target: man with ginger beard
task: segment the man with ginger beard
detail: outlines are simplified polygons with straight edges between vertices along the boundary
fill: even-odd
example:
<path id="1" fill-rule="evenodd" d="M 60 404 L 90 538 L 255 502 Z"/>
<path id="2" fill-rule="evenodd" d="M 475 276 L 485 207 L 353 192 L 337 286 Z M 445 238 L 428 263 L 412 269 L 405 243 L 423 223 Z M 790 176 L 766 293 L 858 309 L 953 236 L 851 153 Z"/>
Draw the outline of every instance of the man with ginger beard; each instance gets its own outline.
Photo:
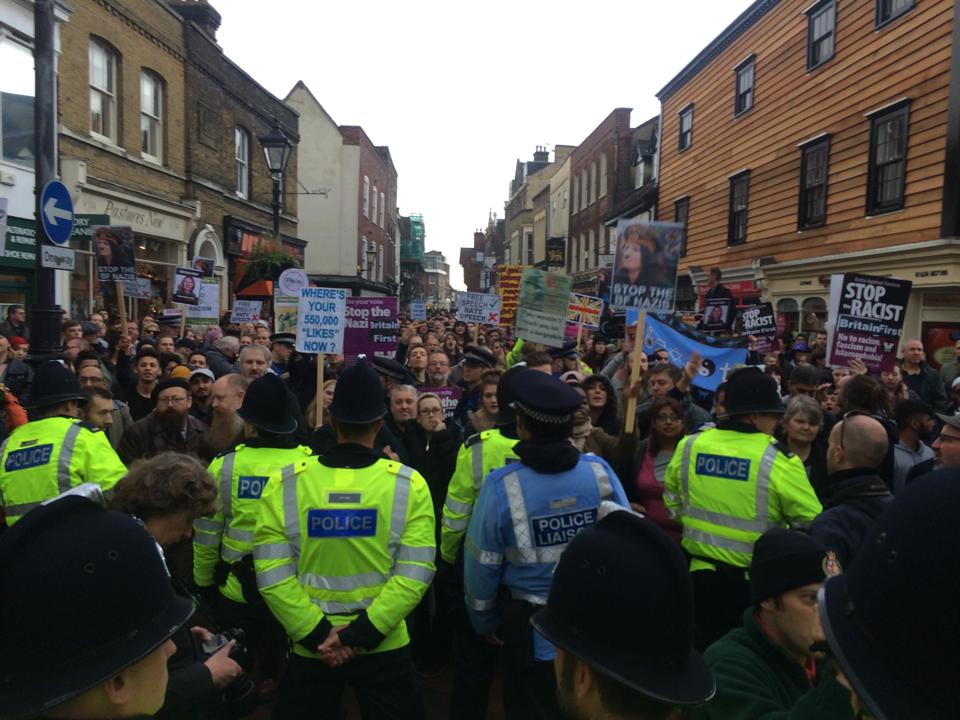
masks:
<path id="1" fill-rule="evenodd" d="M 153 392 L 154 411 L 128 428 L 121 440 L 118 453 L 127 466 L 138 458 L 150 457 L 160 452 L 171 451 L 189 454 L 199 457 L 200 446 L 208 429 L 206 425 L 190 415 L 192 401 L 189 384 L 185 380 L 177 378 L 169 378 L 159 382 Z"/>
<path id="2" fill-rule="evenodd" d="M 236 414 L 241 406 L 251 379 L 237 374 L 229 374 L 223 376 L 214 382 L 211 388 L 211 424 L 205 436 L 200 453 L 202 460 L 211 461 L 219 454 L 230 451 L 243 440 L 243 428 L 241 419 Z"/>

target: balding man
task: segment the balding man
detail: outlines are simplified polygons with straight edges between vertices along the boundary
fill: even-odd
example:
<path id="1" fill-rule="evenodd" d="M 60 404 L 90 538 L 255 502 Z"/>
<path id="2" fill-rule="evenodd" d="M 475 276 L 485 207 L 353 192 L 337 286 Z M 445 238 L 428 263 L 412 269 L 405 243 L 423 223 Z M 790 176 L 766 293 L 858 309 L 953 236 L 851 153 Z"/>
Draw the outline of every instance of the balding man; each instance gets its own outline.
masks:
<path id="1" fill-rule="evenodd" d="M 235 362 L 240 346 L 240 342 L 236 337 L 228 336 L 222 336 L 216 342 L 214 348 L 206 351 L 205 355 L 207 362 L 207 367 L 212 370 L 215 376 L 219 378 L 230 373 L 235 372 Z"/>
<path id="2" fill-rule="evenodd" d="M 918 338 L 911 338 L 903 347 L 901 367 L 903 380 L 907 387 L 918 395 L 920 399 L 932 407 L 938 412 L 943 412 L 947 402 L 947 395 L 941 378 L 927 363 L 925 359 L 926 355 L 922 341 Z"/>
<path id="3" fill-rule="evenodd" d="M 888 448 L 887 432 L 881 423 L 869 416 L 854 414 L 839 422 L 831 429 L 827 453 L 828 479 L 824 489 L 823 512 L 810 523 L 809 532 L 835 554 L 843 568 L 849 567 L 868 532 L 893 497 L 877 471 L 886 457 Z"/>

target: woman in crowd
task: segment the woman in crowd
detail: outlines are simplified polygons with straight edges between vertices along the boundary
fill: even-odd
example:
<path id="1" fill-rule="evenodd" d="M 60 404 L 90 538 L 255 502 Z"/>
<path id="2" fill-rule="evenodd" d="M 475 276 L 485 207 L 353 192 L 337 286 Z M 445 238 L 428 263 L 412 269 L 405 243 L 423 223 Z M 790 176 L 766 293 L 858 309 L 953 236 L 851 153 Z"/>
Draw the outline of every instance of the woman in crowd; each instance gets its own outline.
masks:
<path id="1" fill-rule="evenodd" d="M 824 417 L 821 405 L 810 396 L 799 395 L 790 399 L 782 423 L 782 439 L 788 446 L 790 451 L 801 459 L 811 484 L 818 496 L 822 496 L 827 480 L 826 447 L 820 435 Z"/>
<path id="2" fill-rule="evenodd" d="M 590 344 L 590 348 L 585 354 L 582 361 L 595 373 L 599 373 L 602 369 L 609 358 L 608 351 L 609 345 L 606 337 L 595 333 Z"/>
<path id="3" fill-rule="evenodd" d="M 624 482 L 624 489 L 633 507 L 644 514 L 668 533 L 675 541 L 680 542 L 682 531 L 680 524 L 669 517 L 663 499 L 664 482 L 666 470 L 683 435 L 683 408 L 679 401 L 668 397 L 655 402 L 651 411 L 652 422 L 650 435 L 638 444 L 633 471 L 627 477 L 633 478 L 635 482 Z"/>
<path id="4" fill-rule="evenodd" d="M 16 358 L 8 337 L 0 334 L 0 381 L 10 393 L 23 403 L 28 401 L 27 395 L 33 376 L 33 371 L 26 363 Z"/>
<path id="5" fill-rule="evenodd" d="M 467 335 L 467 324 L 463 321 L 457 320 L 453 326 L 453 332 L 457 339 L 461 348 L 465 347 L 468 344 L 470 344 L 471 340 Z"/>
<path id="6" fill-rule="evenodd" d="M 478 409 L 467 413 L 467 423 L 464 429 L 464 436 L 469 437 L 474 434 L 491 429 L 495 426 L 498 412 L 497 389 L 501 375 L 498 370 L 489 370 L 483 373 L 481 381 L 481 404 Z"/>
<path id="7" fill-rule="evenodd" d="M 440 517 L 441 509 L 446 496 L 447 486 L 454 470 L 460 437 L 455 425 L 444 423 L 444 412 L 441 399 L 434 393 L 427 392 L 419 395 L 417 402 L 417 421 L 410 443 L 409 450 L 413 467 L 423 475 L 429 485 L 433 499 L 439 539 Z"/>
<path id="8" fill-rule="evenodd" d="M 882 371 L 880 374 L 880 381 L 889 396 L 891 406 L 895 405 L 899 400 L 911 398 L 911 392 L 903 381 L 901 369 L 899 365 L 894 365 L 890 371 Z M 914 400 L 920 398 L 914 394 Z"/>
<path id="9" fill-rule="evenodd" d="M 595 427 L 602 428 L 608 435 L 615 436 L 620 433 L 621 423 L 616 395 L 612 384 L 609 379 L 601 375 L 591 375 L 584 380 L 582 386 L 585 391 L 589 403 L 591 424 Z"/>
<path id="10" fill-rule="evenodd" d="M 456 334 L 449 332 L 445 334 L 442 345 L 442 348 L 448 355 L 451 367 L 457 365 L 460 361 L 462 357 L 462 348 Z"/>
<path id="11" fill-rule="evenodd" d="M 412 345 L 408 348 L 406 362 L 408 369 L 415 379 L 414 386 L 419 388 L 427 384 L 426 372 L 428 361 L 428 353 L 426 347 L 422 345 Z"/>
<path id="12" fill-rule="evenodd" d="M 633 458 L 637 443 L 637 433 L 622 433 L 618 436 L 613 436 L 591 422 L 589 392 L 580 384 L 571 386 L 581 395 L 582 403 L 574 415 L 574 426 L 570 441 L 581 452 L 592 453 L 604 458 L 612 466 L 620 477 L 623 469 L 629 465 Z"/>
<path id="13" fill-rule="evenodd" d="M 322 396 L 323 408 L 322 427 L 328 428 L 332 434 L 332 426 L 328 409 L 332 400 L 337 381 L 336 379 L 328 379 L 323 383 Z M 316 412 L 316 396 L 307 406 L 305 414 L 305 418 L 308 424 L 315 424 Z"/>
<path id="14" fill-rule="evenodd" d="M 142 522 L 146 530 L 164 551 L 191 537 L 194 520 L 214 512 L 217 499 L 215 480 L 194 457 L 167 451 L 147 460 L 138 460 L 131 465 L 128 473 L 115 487 L 111 505 L 112 509 L 131 514 Z M 168 661 L 169 679 L 163 707 L 155 717 L 164 719 L 204 717 L 219 693 L 242 674 L 240 666 L 228 656 L 233 642 L 206 660 L 198 657 L 196 638 L 201 641 L 210 639 L 211 633 L 203 627 L 182 628 L 173 638 L 178 650 Z M 191 571 L 171 567 L 171 579 L 178 594 L 187 595 L 185 582 L 180 578 Z"/>

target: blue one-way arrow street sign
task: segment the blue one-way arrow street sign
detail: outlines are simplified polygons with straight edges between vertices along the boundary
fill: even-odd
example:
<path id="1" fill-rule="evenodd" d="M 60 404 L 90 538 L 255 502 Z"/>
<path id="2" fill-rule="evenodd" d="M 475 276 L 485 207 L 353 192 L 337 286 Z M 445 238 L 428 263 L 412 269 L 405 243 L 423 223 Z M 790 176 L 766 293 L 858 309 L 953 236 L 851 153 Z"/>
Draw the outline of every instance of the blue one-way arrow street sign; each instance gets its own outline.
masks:
<path id="1" fill-rule="evenodd" d="M 62 245 L 68 241 L 74 225 L 74 207 L 67 188 L 61 181 L 53 180 L 47 183 L 43 189 L 41 200 L 41 216 L 40 220 L 48 238 L 55 244 Z"/>

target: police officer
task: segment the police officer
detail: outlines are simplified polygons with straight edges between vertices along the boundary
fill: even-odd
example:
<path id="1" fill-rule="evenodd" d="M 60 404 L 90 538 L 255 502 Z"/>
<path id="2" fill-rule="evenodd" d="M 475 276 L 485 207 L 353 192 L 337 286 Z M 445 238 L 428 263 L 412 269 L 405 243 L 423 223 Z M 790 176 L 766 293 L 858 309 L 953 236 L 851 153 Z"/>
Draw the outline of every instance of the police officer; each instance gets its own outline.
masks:
<path id="1" fill-rule="evenodd" d="M 307 458 L 312 454 L 308 447 L 297 444 L 295 437 L 296 421 L 287 411 L 281 400 L 284 396 L 283 382 L 276 374 L 268 374 L 251 382 L 237 414 L 243 422 L 245 441 L 232 452 L 217 457 L 209 466 L 209 471 L 219 482 L 219 510 L 210 517 L 197 519 L 194 524 L 194 581 L 204 594 L 216 603 L 218 619 L 227 626 L 238 626 L 247 631 L 247 644 L 260 661 L 261 674 L 267 679 L 277 678 L 284 649 L 284 634 L 264 604 L 257 589 L 253 560 L 253 535 L 261 497 L 269 478 L 285 466 Z"/>
<path id="2" fill-rule="evenodd" d="M 79 420 L 79 403 L 86 400 L 76 376 L 57 361 L 49 361 L 40 365 L 35 374 L 32 396 L 32 408 L 37 419 L 19 427 L 0 445 L 0 500 L 8 525 L 12 525 L 26 513 L 41 503 L 85 482 L 97 483 L 106 493 L 126 474 L 126 469 L 104 433 L 94 426 Z"/>
<path id="3" fill-rule="evenodd" d="M 270 480 L 261 500 L 259 517 L 254 534 L 254 553 L 257 581 L 261 594 L 294 643 L 294 652 L 281 683 L 274 718 L 339 718 L 341 693 L 345 684 L 353 686 L 364 718 L 422 718 L 423 706 L 408 646 L 409 638 L 404 618 L 418 605 L 434 575 L 435 546 L 433 504 L 427 483 L 417 471 L 387 458 L 372 448 L 385 411 L 376 373 L 362 359 L 341 374 L 329 409 L 339 444 L 317 460 L 303 459 L 282 469 L 279 480 Z"/>
<path id="4" fill-rule="evenodd" d="M 545 605 L 557 562 L 570 540 L 581 530 L 596 523 L 601 502 L 612 501 L 626 508 L 627 500 L 618 478 L 606 462 L 595 455 L 581 455 L 569 441 L 575 412 L 581 404 L 580 395 L 564 383 L 546 374 L 529 371 L 514 387 L 519 441 L 513 448 L 520 460 L 490 473 L 482 485 L 464 545 L 465 592 L 467 608 L 475 631 L 492 644 L 505 646 L 504 704 L 507 718 L 552 718 L 557 716 L 553 664 L 554 646 L 530 627 L 529 620 L 535 610 Z"/>
<path id="5" fill-rule="evenodd" d="M 513 449 L 518 441 L 515 412 L 511 406 L 515 398 L 512 386 L 528 372 L 524 365 L 517 365 L 506 372 L 497 386 L 498 412 L 498 427 L 470 436 L 460 449 L 442 513 L 440 554 L 444 570 L 438 577 L 438 595 L 449 602 L 454 635 L 453 649 L 456 662 L 456 675 L 453 683 L 449 718 L 453 720 L 481 720 L 486 717 L 489 694 L 497 662 L 497 648 L 476 635 L 467 616 L 463 603 L 463 568 L 462 543 L 484 478 L 492 471 L 518 459 Z"/>
<path id="6" fill-rule="evenodd" d="M 752 366 L 731 372 L 726 383 L 725 409 L 716 427 L 682 438 L 666 471 L 664 500 L 668 510 L 682 525 L 682 546 L 691 557 L 698 648 L 703 650 L 729 630 L 741 624 L 743 612 L 750 605 L 750 588 L 746 573 L 752 558 L 753 544 L 767 528 L 808 522 L 822 511 L 800 459 L 771 437 L 784 411 L 775 379 Z"/>

